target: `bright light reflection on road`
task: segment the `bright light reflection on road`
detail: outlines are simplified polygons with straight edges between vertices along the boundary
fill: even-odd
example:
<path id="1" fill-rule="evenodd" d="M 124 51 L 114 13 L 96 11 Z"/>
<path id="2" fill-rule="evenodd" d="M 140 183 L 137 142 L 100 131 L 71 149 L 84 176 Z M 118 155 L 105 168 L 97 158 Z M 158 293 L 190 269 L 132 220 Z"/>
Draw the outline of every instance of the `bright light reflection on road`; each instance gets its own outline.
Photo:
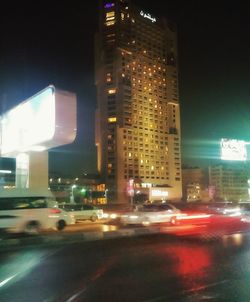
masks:
<path id="1" fill-rule="evenodd" d="M 2 287 L 3 286 L 16 276 L 17 274 L 14 275 L 0 282 L 0 287 Z"/>
<path id="2" fill-rule="evenodd" d="M 29 273 L 38 265 L 43 261 L 43 259 L 49 256 L 57 251 L 58 249 L 57 250 L 47 251 L 25 251 L 21 254 L 16 254 L 14 253 L 9 256 L 9 260 L 6 260 L 4 264 L 0 266 L 0 288 L 4 286 L 4 285 L 8 285 L 10 281 L 14 281 L 15 282 L 22 278 Z"/>
<path id="3" fill-rule="evenodd" d="M 237 234 L 227 235 L 223 236 L 223 244 L 225 247 L 230 246 L 241 246 L 243 243 L 244 236 L 242 234 L 238 233 L 235 233 Z"/>
<path id="4" fill-rule="evenodd" d="M 102 229 L 103 232 L 114 231 L 118 230 L 118 227 L 114 225 L 104 225 L 103 224 Z"/>

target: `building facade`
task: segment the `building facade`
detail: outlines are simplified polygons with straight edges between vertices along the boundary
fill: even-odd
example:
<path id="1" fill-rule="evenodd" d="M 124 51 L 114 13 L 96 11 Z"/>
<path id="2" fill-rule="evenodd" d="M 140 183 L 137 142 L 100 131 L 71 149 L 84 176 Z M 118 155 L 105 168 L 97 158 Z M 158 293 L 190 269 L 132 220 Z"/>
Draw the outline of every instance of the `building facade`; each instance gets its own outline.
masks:
<path id="1" fill-rule="evenodd" d="M 108 199 L 113 202 L 128 202 L 135 192 L 140 192 L 140 187 L 146 187 L 171 188 L 167 196 L 171 199 L 180 199 L 182 194 L 181 175 L 180 130 L 180 116 L 178 88 L 177 35 L 175 25 L 133 5 L 131 1 L 115 0 L 113 1 L 100 1 L 99 30 L 96 36 L 95 47 L 95 79 L 97 90 L 96 130 L 96 141 L 98 161 L 98 169 L 108 190 Z M 131 182 L 134 186 L 131 191 Z"/>
<path id="2" fill-rule="evenodd" d="M 105 187 L 105 184 L 101 183 L 99 176 L 95 175 L 90 175 L 86 174 L 86 176 L 78 178 L 67 177 L 67 178 L 56 175 L 50 175 L 49 184 L 49 188 L 58 202 L 61 203 L 67 203 L 71 202 L 76 203 L 89 203 L 98 205 L 107 203 Z"/>
<path id="3" fill-rule="evenodd" d="M 210 199 L 209 195 L 208 176 L 208 169 L 204 169 L 196 167 L 187 167 L 182 169 L 182 174 L 183 200 L 188 202 L 199 201 L 209 201 Z"/>
<path id="4" fill-rule="evenodd" d="M 248 174 L 246 165 L 244 163 L 240 163 L 234 162 L 236 163 L 226 163 L 214 166 L 209 167 L 209 185 L 213 188 L 214 194 L 214 199 L 219 199 L 227 201 L 244 201 L 249 200 L 249 196 L 248 189 L 249 188 L 248 181 Z"/>

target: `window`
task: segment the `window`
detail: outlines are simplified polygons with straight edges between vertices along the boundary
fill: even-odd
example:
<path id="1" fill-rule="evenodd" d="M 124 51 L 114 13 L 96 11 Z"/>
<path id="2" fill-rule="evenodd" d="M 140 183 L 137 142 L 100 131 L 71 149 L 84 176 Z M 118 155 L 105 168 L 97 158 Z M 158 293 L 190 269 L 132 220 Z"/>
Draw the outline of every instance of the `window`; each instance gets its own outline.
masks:
<path id="1" fill-rule="evenodd" d="M 47 206 L 46 199 L 42 197 L 19 197 L 17 198 L 1 198 L 0 203 L 0 210 L 16 210 L 29 209 L 33 209 L 46 208 Z"/>
<path id="2" fill-rule="evenodd" d="M 109 89 L 108 92 L 108 94 L 115 94 L 116 93 L 116 89 Z"/>
<path id="3" fill-rule="evenodd" d="M 106 26 L 111 26 L 115 24 L 115 21 L 108 21 L 107 23 L 106 21 Z"/>
<path id="4" fill-rule="evenodd" d="M 117 121 L 117 118 L 115 117 L 110 117 L 109 119 L 108 117 L 108 122 L 111 123 L 113 123 Z"/>

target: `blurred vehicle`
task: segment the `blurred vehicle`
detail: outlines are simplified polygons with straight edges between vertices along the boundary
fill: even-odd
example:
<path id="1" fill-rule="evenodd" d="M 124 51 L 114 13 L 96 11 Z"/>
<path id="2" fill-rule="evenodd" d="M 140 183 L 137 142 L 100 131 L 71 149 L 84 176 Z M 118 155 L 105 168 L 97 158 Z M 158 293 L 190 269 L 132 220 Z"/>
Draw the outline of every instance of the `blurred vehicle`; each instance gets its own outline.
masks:
<path id="1" fill-rule="evenodd" d="M 103 218 L 111 221 L 114 222 L 114 221 L 119 222 L 121 216 L 127 212 L 133 211 L 134 206 L 126 204 L 107 204 L 102 207 L 103 209 Z"/>
<path id="2" fill-rule="evenodd" d="M 22 233 L 35 234 L 39 232 L 40 230 L 54 228 L 52 229 L 63 230 L 65 226 L 74 223 L 74 217 L 66 212 L 58 208 L 58 204 L 56 200 L 53 199 L 53 196 L 50 191 L 23 189 L 11 189 L 9 190 L 3 190 L 0 194 L 0 229 L 13 233 Z"/>
<path id="3" fill-rule="evenodd" d="M 238 205 L 241 211 L 242 215 L 246 216 L 244 215 L 249 216 L 250 214 L 250 202 L 239 202 Z"/>
<path id="4" fill-rule="evenodd" d="M 98 219 L 102 219 L 103 217 L 103 210 L 95 206 L 87 204 L 66 204 L 60 207 L 69 213 L 72 213 L 70 214 L 74 215 L 75 221 L 82 220 L 90 220 L 93 222 L 97 221 Z"/>
<path id="5" fill-rule="evenodd" d="M 116 212 L 104 212 L 103 214 L 103 218 L 106 219 L 112 219 L 110 220 L 114 219 L 118 219 L 120 217 L 120 213 Z"/>
<path id="6" fill-rule="evenodd" d="M 250 220 L 241 215 L 236 212 L 226 212 L 226 214 L 223 212 L 202 213 L 197 211 L 193 212 L 189 211 L 187 212 L 182 212 L 182 215 L 176 217 L 174 224 L 179 227 L 175 228 L 172 233 L 176 235 L 183 236 L 191 236 L 200 237 L 210 239 L 215 239 L 227 235 L 238 233 L 250 232 Z"/>
<path id="7" fill-rule="evenodd" d="M 199 203 L 187 205 L 188 206 L 182 210 L 187 211 L 196 211 L 205 213 L 210 214 L 215 214 L 231 216 L 241 216 L 242 214 L 242 210 L 240 206 L 236 203 L 230 202 L 211 202 L 209 203 Z"/>
<path id="8" fill-rule="evenodd" d="M 145 226 L 153 223 L 157 223 L 170 222 L 173 220 L 175 220 L 177 215 L 181 214 L 181 211 L 171 204 L 167 203 L 162 203 L 158 204 L 145 204 L 141 206 L 138 206 L 134 211 L 128 212 L 122 215 L 121 216 L 121 222 L 123 225 L 140 224 Z"/>

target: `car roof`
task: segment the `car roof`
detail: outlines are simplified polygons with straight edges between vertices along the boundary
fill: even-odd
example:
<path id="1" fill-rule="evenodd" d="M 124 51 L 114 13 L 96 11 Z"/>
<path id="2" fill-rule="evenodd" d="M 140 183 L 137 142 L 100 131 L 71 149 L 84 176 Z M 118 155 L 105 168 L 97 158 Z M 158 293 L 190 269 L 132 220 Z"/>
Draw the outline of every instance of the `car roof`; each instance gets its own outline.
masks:
<path id="1" fill-rule="evenodd" d="M 6 189 L 0 190 L 0 198 L 17 197 L 41 197 L 54 198 L 54 196 L 50 190 L 46 189 L 39 189 L 41 188 L 36 189 L 32 189 L 28 188 L 29 189 L 20 189 L 14 188 L 12 189 Z"/>

